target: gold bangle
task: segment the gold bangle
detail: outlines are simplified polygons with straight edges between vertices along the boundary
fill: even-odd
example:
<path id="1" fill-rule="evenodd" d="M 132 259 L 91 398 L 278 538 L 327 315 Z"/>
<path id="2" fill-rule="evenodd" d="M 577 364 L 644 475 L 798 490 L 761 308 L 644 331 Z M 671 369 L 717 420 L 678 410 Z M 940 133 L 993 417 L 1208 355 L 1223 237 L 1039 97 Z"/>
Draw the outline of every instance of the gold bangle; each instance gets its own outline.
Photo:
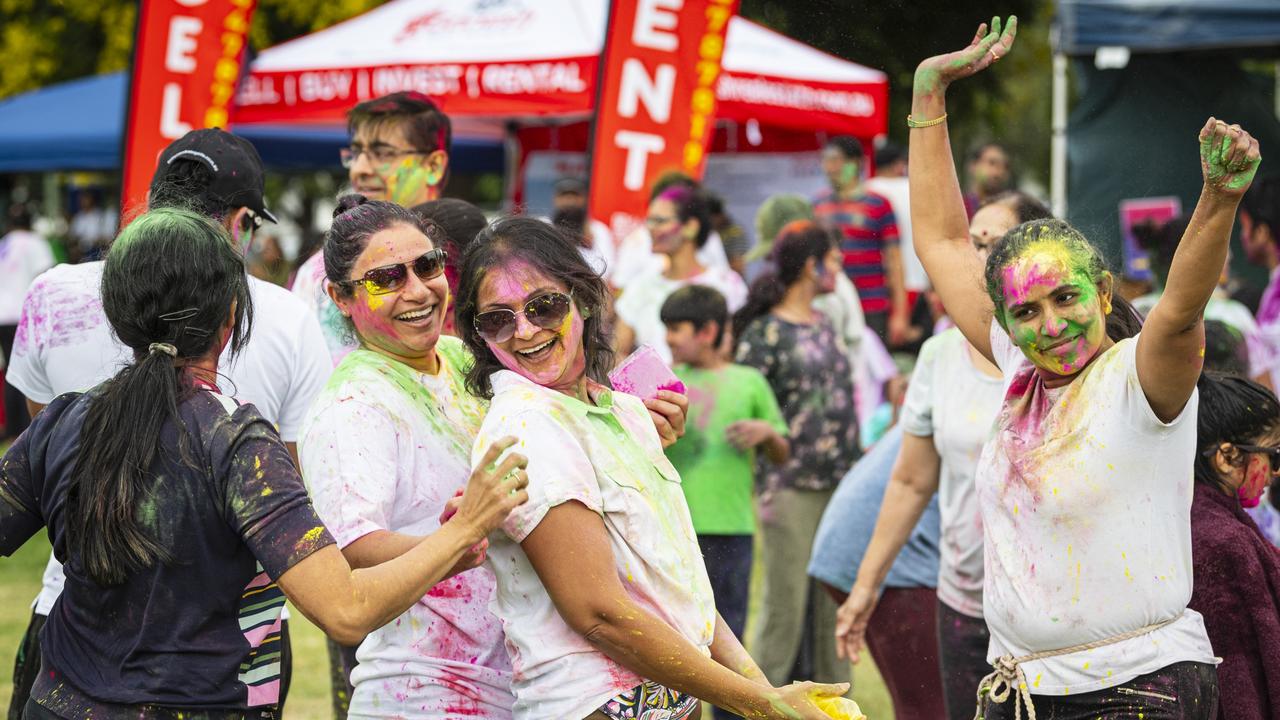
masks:
<path id="1" fill-rule="evenodd" d="M 925 128 L 935 126 L 941 124 L 947 120 L 947 114 L 945 111 L 941 116 L 935 119 L 926 121 L 917 121 L 909 114 L 907 117 L 907 124 L 909 128 Z"/>

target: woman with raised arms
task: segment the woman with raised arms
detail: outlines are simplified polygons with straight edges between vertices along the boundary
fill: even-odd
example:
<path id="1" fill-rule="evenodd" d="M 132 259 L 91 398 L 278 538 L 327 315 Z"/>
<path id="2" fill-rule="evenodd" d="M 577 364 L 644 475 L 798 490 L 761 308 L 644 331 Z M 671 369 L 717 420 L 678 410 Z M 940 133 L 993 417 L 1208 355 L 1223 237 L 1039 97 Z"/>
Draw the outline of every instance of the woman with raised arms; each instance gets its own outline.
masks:
<path id="1" fill-rule="evenodd" d="M 1217 708 L 1216 662 L 1200 615 L 1186 607 L 1192 590 L 1190 507 L 1196 438 L 1196 383 L 1203 363 L 1203 311 L 1222 267 L 1237 206 L 1260 164 L 1257 143 L 1242 129 L 1211 118 L 1198 133 L 1204 190 L 1174 259 L 1165 292 L 1137 336 L 1118 338 L 1112 279 L 1097 249 L 1065 221 L 1043 220 L 1025 223 L 1008 232 L 984 264 L 971 243 L 948 138 L 945 97 L 949 84 L 987 68 L 1011 50 L 1017 26 L 1012 17 L 1002 31 L 999 18 L 981 26 L 968 48 L 922 61 L 916 73 L 911 117 L 910 181 L 916 249 L 945 306 L 971 345 L 1002 369 L 1006 392 L 991 441 L 985 446 L 976 476 L 985 545 L 984 615 L 992 635 L 990 657 L 996 668 L 979 689 L 982 715 L 993 720 L 1021 716 L 1025 708 L 1032 717 L 1116 717 L 1127 711 L 1149 718 L 1212 718 Z M 845 651 L 857 651 L 855 632 Z"/>
<path id="2" fill-rule="evenodd" d="M 512 660 L 516 720 L 619 720 L 658 716 L 675 720 L 700 717 L 698 698 L 749 718 L 824 719 L 809 695 L 841 695 L 848 686 L 801 683 L 773 689 L 717 612 L 677 473 L 667 460 L 641 400 L 602 385 L 613 358 L 603 324 L 608 290 L 561 231 L 537 219 L 513 218 L 494 222 L 469 248 L 460 273 L 458 327 L 476 359 L 467 381 L 473 393 L 493 399 L 477 442 L 476 453 L 490 438 L 512 434 L 520 438 L 516 450 L 530 457 L 532 501 L 490 537 L 489 563 L 497 577 L 496 614 L 501 618 Z"/>

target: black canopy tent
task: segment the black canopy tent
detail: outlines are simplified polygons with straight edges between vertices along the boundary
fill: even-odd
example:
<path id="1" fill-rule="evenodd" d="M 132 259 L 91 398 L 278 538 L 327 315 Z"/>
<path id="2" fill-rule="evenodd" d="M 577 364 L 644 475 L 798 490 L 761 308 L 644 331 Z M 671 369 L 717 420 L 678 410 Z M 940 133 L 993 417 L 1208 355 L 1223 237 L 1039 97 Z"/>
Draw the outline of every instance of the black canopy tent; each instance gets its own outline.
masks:
<path id="1" fill-rule="evenodd" d="M 1055 59 L 1055 134 L 1053 188 L 1055 209 L 1106 250 L 1118 268 L 1122 244 L 1118 213 L 1120 200 L 1156 196 L 1178 196 L 1186 213 L 1194 207 L 1201 183 L 1195 137 L 1209 115 L 1246 126 L 1263 147 L 1262 175 L 1280 175 L 1280 125 L 1276 111 L 1276 81 L 1245 72 L 1243 58 L 1280 58 L 1280 0 L 1060 0 L 1054 31 Z M 1078 99 L 1068 118 L 1064 107 L 1067 57 L 1074 63 Z M 1247 272 L 1242 254 L 1236 252 L 1236 266 Z M 1108 53 L 1121 61 L 1105 62 Z"/>

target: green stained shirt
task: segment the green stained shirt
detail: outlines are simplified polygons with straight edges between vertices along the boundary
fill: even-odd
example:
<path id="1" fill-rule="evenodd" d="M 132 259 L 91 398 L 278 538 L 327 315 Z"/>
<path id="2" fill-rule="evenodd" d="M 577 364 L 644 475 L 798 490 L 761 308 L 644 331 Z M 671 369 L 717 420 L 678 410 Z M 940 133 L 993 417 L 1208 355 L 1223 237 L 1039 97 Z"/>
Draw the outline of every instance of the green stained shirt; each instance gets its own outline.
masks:
<path id="1" fill-rule="evenodd" d="M 665 452 L 680 474 L 696 533 L 711 535 L 751 535 L 755 527 L 752 498 L 755 450 L 740 451 L 727 442 L 725 431 L 734 422 L 753 419 L 766 421 L 783 436 L 787 435 L 787 427 L 768 382 L 759 371 L 743 365 L 727 364 L 713 371 L 679 364 L 674 371 L 687 388 L 689 407 L 685 435 Z"/>

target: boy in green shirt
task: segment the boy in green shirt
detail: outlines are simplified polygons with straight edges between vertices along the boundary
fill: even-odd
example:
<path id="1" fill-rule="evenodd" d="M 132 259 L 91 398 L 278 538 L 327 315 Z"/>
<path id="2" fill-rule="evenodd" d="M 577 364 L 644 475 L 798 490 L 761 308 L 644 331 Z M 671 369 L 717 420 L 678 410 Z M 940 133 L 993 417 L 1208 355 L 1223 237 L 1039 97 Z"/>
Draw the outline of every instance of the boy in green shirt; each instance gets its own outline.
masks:
<path id="1" fill-rule="evenodd" d="M 673 292 L 662 305 L 660 315 L 676 365 L 673 371 L 686 386 L 689 404 L 685 435 L 665 452 L 679 473 L 718 609 L 730 629 L 741 638 L 745 627 L 755 525 L 753 496 L 755 457 L 758 448 L 771 463 L 780 464 L 789 458 L 788 430 L 767 380 L 755 368 L 729 363 L 719 351 L 729 319 L 726 300 L 717 290 L 693 284 Z"/>

